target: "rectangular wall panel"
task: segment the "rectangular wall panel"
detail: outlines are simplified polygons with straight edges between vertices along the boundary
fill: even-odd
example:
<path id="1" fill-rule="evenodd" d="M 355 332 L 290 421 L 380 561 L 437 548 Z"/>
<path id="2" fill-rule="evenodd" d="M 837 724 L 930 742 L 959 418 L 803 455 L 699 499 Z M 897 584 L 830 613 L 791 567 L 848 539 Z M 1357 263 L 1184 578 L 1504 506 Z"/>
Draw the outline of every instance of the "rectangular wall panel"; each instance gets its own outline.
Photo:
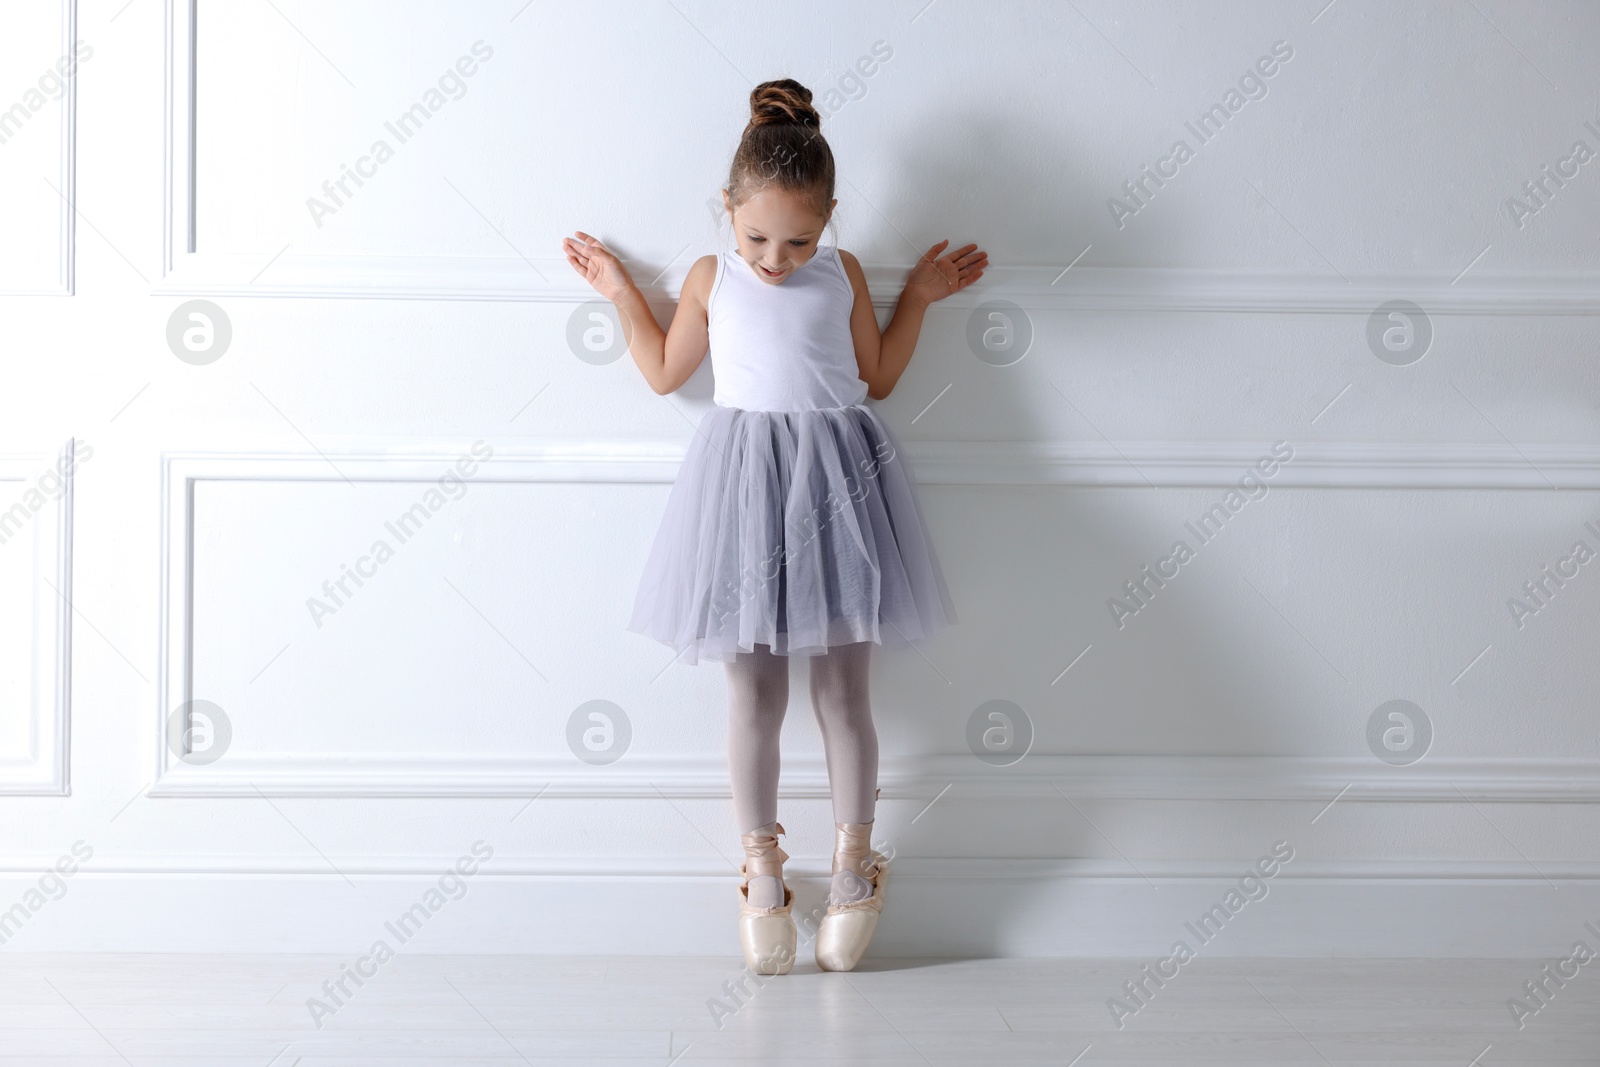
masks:
<path id="1" fill-rule="evenodd" d="M 68 442 L 59 454 L 0 456 L 0 794 L 62 795 L 68 793 L 69 643 L 70 626 L 72 477 L 75 463 L 85 455 Z"/>
<path id="2" fill-rule="evenodd" d="M 77 73 L 80 63 L 93 61 L 94 44 L 76 40 L 76 0 L 7 4 L 0 18 L 0 129 L 0 202 L 5 203 L 4 255 L 0 255 L 0 294 L 70 295 L 73 291 L 74 189 L 74 132 Z"/>
<path id="3" fill-rule="evenodd" d="M 215 758 L 173 749 L 162 721 L 154 795 L 534 796 L 726 796 L 723 758 L 702 754 L 682 723 L 658 723 L 636 694 L 654 685 L 637 664 L 658 678 L 672 657 L 653 642 L 623 631 L 646 541 L 640 538 L 625 566 L 593 559 L 591 549 L 631 515 L 659 513 L 675 464 L 663 449 L 602 442 L 513 451 L 466 443 L 377 454 L 173 454 L 165 462 L 163 715 L 200 700 L 225 724 L 226 746 Z M 935 717 L 892 745 L 883 770 L 885 796 L 912 798 L 958 782 L 965 795 L 1050 796 L 1052 779 L 1099 797 L 1309 799 L 1353 789 L 1352 799 L 1452 798 L 1462 782 L 1472 795 L 1503 800 L 1568 800 L 1600 796 L 1600 763 L 1578 737 L 1550 752 L 1491 721 L 1463 720 L 1426 761 L 1401 771 L 1349 746 L 1373 706 L 1408 694 L 1434 707 L 1459 697 L 1438 671 L 1464 674 L 1485 655 L 1475 635 L 1502 649 L 1469 685 L 1475 700 L 1518 704 L 1520 680 L 1570 656 L 1592 608 L 1579 599 L 1562 606 L 1578 616 L 1522 636 L 1501 603 L 1515 578 L 1491 574 L 1441 590 L 1474 634 L 1452 649 L 1342 617 L 1309 615 L 1275 529 L 1303 529 L 1337 485 L 1410 486 L 1412 494 L 1371 496 L 1400 530 L 1443 508 L 1470 524 L 1491 502 L 1505 471 L 1473 455 L 1352 452 L 1317 453 L 1222 535 L 1160 593 L 1126 619 L 1105 605 L 1130 602 L 1118 579 L 1169 546 L 1162 540 L 1083 542 L 1062 562 L 1049 537 L 1019 539 L 998 559 L 956 538 L 950 558 L 992 559 L 962 598 L 968 650 L 993 645 L 985 670 L 1001 669 L 1040 737 L 1018 766 L 998 769 L 959 751 L 967 711 L 942 697 Z M 947 446 L 911 458 L 934 509 L 941 491 L 980 493 L 1008 529 L 1092 528 L 1058 512 L 1073 498 L 1001 497 L 1012 486 L 1094 487 L 1108 458 Z M 1142 469 L 1172 473 L 1183 486 L 1101 498 L 1100 513 L 1179 502 L 1196 516 L 1235 485 L 1245 444 L 1179 451 L 1129 444 Z M 613 767 L 586 766 L 568 746 L 567 719 L 590 700 L 612 700 L 635 724 L 632 746 Z M 1481 551 L 1466 543 L 1408 574 L 1391 573 L 1382 541 L 1361 549 L 1370 595 L 1436 587 Z M 1549 492 L 1529 515 L 1530 539 L 1566 548 L 1563 523 L 1582 535 L 1584 491 Z M 1236 617 L 1238 677 L 1220 672 L 1230 654 L 1196 647 L 1204 613 L 1225 602 Z M 787 795 L 828 795 L 819 753 L 786 757 Z M 1159 716 L 1199 699 L 1193 726 L 1152 737 L 1105 716 Z M 1595 485 L 1600 456 L 1571 449 L 1542 459 L 1577 486 Z M 957 678 L 972 671 L 959 642 L 935 642 L 931 652 Z M 1005 634 L 1016 619 L 1055 612 L 1063 632 Z M 1322 695 L 1285 718 L 1274 702 L 1320 686 Z M 1414 677 L 1416 657 L 1439 653 L 1426 684 Z M 1580 691 L 1547 691 L 1560 706 L 1584 700 Z M 1379 693 L 1384 677 L 1404 680 L 1405 692 Z M 1172 517 L 1173 538 L 1194 539 L 1194 530 Z"/>
<path id="4" fill-rule="evenodd" d="M 660 235 L 624 254 L 651 299 L 674 301 L 695 255 L 733 243 L 717 195 L 732 141 L 697 167 L 654 168 L 641 183 L 626 150 L 665 159 L 681 152 L 676 125 L 648 121 L 629 85 L 593 86 L 585 58 L 556 43 L 605 35 L 619 64 L 647 67 L 661 42 L 713 65 L 724 63 L 733 7 L 577 8 L 352 0 L 336 9 L 303 0 L 241 7 L 221 0 L 167 0 L 167 263 L 158 291 L 170 294 L 584 302 L 594 296 L 561 255 L 544 214 L 553 203 L 606 240 L 616 231 Z M 999 33 L 1017 60 L 993 71 L 995 98 L 1020 101 L 1035 152 L 1012 153 L 981 176 L 1029 190 L 1014 207 L 1071 223 L 1069 242 L 1041 250 L 1030 243 L 1059 233 L 1056 224 L 1004 235 L 980 284 L 945 301 L 947 309 L 1005 298 L 1026 309 L 1366 312 L 1401 296 L 1436 314 L 1594 314 L 1600 310 L 1600 278 L 1591 255 L 1552 230 L 1565 262 L 1529 265 L 1523 224 L 1490 234 L 1496 242 L 1417 255 L 1409 227 L 1458 224 L 1445 199 L 1406 182 L 1407 209 L 1370 223 L 1394 245 L 1375 262 L 1357 262 L 1358 248 L 1329 257 L 1282 216 L 1277 200 L 1302 213 L 1317 209 L 1317 182 L 1339 180 L 1320 169 L 1300 193 L 1265 181 L 1254 158 L 1221 146 L 1240 136 L 1232 127 L 1195 146 L 1202 158 L 1157 187 L 1131 164 L 1128 145 L 1091 130 L 1091 153 L 1053 111 L 1037 116 L 1037 101 L 1084 99 L 1116 129 L 1131 122 L 1193 138 L 1169 99 L 1116 93 L 1110 84 L 1078 85 L 1090 65 L 1060 62 L 1060 52 L 1082 32 L 1081 15 L 1062 7 L 1027 32 L 991 12 L 953 6 L 918 28 L 891 5 L 854 5 L 815 49 L 833 67 L 872 69 L 872 74 L 814 80 L 826 132 L 851 167 L 838 189 L 849 244 L 862 258 L 878 307 L 892 308 L 907 265 L 927 248 L 905 233 L 918 230 L 870 185 L 895 181 L 868 160 L 885 140 L 921 120 L 913 108 L 954 105 L 930 84 L 905 93 L 902 78 L 924 77 L 928 32 L 982 40 Z M 1316 50 L 1337 30 L 1286 20 L 1259 28 L 1263 53 L 1276 35 L 1302 50 L 1261 87 L 1261 99 L 1229 122 L 1266 133 L 1295 123 L 1310 85 L 1327 79 Z M 1194 254 L 1181 255 L 1144 243 L 1161 232 L 1150 216 L 1226 180 L 1228 212 L 1209 212 Z M 1147 41 L 1178 33 L 1184 72 L 1204 53 L 1155 10 L 1129 16 Z M 1523 119 L 1499 107 L 1482 122 L 1513 161 L 1524 151 Z M 1476 204 L 1493 210 L 1517 184 L 1464 161 Z M 1293 265 L 1264 263 L 1249 235 L 1266 212 Z M 1366 127 L 1339 122 L 1333 147 L 1353 157 L 1374 149 Z M 1381 33 L 1393 39 L 1418 31 L 1421 9 L 1386 9 Z M 1388 149 L 1414 166 L 1441 167 L 1395 129 Z M 1477 47 L 1479 27 L 1451 20 L 1445 47 Z M 958 229 L 986 223 L 966 202 L 950 220 Z M 585 106 L 547 106 L 583 84 Z M 726 109 L 731 97 L 691 98 L 684 105 Z M 1143 182 L 1144 201 L 1125 191 L 1128 180 Z M 615 107 L 614 125 L 591 121 Z M 1215 81 L 1210 62 L 1192 74 Z M 1351 179 L 1377 182 L 1377 167 Z M 730 135 L 744 119 L 728 111 Z M 1213 101 L 1197 94 L 1196 113 Z"/>

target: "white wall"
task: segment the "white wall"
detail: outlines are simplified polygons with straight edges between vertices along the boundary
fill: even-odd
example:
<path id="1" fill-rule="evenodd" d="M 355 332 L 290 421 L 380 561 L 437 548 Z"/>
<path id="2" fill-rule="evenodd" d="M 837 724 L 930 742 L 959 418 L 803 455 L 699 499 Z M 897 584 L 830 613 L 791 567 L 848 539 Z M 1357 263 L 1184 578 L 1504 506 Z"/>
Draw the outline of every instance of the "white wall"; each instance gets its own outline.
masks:
<path id="1" fill-rule="evenodd" d="M 721 667 L 688 667 L 622 627 L 681 452 L 711 400 L 710 362 L 674 396 L 654 396 L 626 356 L 573 349 L 590 296 L 558 249 L 580 227 L 622 253 L 666 320 L 689 263 L 729 240 L 710 212 L 758 80 L 792 75 L 816 90 L 840 172 L 836 241 L 865 262 L 885 318 L 911 260 L 940 238 L 981 243 L 994 264 L 982 283 L 930 311 L 913 365 L 879 410 L 908 443 L 961 620 L 933 642 L 875 658 L 874 698 L 883 754 L 879 838 L 897 854 L 884 952 L 1157 953 L 1278 840 L 1296 856 L 1211 953 L 1554 953 L 1600 914 L 1600 780 L 1593 696 L 1600 565 L 1587 565 L 1519 628 L 1506 602 L 1581 540 L 1600 550 L 1600 459 L 1595 429 L 1600 160 L 1588 162 L 1520 225 L 1506 201 L 1600 131 L 1591 49 L 1600 12 L 1586 2 L 1113 4 L 842 3 L 750 11 L 737 3 L 219 3 L 41 0 L 5 14 L 0 106 L 26 110 L 0 148 L 5 217 L 0 487 L 21 523 L 0 547 L 0 910 L 24 904 L 9 948 L 360 951 L 478 840 L 495 852 L 415 943 L 414 951 L 582 950 L 733 953 L 737 842 L 727 800 Z M 796 664 L 780 815 L 808 907 L 821 899 L 832 827 L 819 741 Z M 1118 224 L 1109 202 L 1277 46 L 1281 60 L 1258 94 Z M 1368 747 L 1368 719 L 1388 700 L 1413 701 L 1433 724 L 1426 756 L 1392 767 Z M 968 720 L 991 700 L 1012 701 L 1033 727 L 1025 757 L 993 767 L 968 750 Z M 179 759 L 165 744 L 168 715 L 191 698 L 222 707 L 232 738 L 218 760 Z M 569 719 L 597 699 L 622 709 L 632 740 L 615 763 L 588 765 L 568 745 Z M 1380 359 L 1367 339 L 1374 309 L 1402 298 L 1421 306 L 1432 341 L 1420 360 Z M 1277 442 L 1294 454 L 1206 545 L 1185 530 Z M 169 319 L 193 298 L 220 306 L 232 338 L 212 362 L 168 347 Z M 1120 629 L 1106 603 L 1182 538 L 1195 556 Z M 397 550 L 318 624 L 306 604 L 382 537 Z M 1020 360 L 971 349 L 995 299 L 1033 339 Z M 77 39 L 92 49 L 62 94 L 28 94 Z M 403 142 L 387 129 L 464 57 L 424 124 Z M 76 445 L 70 497 L 26 491 Z M 44 871 L 80 841 L 93 855 L 31 897 Z M 431 516 L 403 545 L 384 525 L 420 502 Z M 359 164 L 368 176 L 334 203 L 321 187 Z M 465 455 L 464 489 L 427 493 Z"/>

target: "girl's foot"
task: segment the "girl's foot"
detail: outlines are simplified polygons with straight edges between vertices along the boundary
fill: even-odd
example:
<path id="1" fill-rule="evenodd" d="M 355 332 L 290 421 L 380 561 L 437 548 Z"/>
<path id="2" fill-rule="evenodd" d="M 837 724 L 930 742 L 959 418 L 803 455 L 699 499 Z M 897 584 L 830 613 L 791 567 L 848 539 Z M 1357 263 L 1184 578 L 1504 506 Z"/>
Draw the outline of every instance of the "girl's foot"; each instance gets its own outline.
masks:
<path id="1" fill-rule="evenodd" d="M 740 904 L 739 933 L 746 962 L 753 974 L 778 975 L 789 973 L 796 956 L 796 929 L 791 913 L 794 892 L 782 880 L 782 863 L 790 857 L 777 844 L 777 835 L 786 833 L 781 824 L 774 822 L 740 836 L 746 859 L 739 869 L 744 880 L 739 888 Z"/>
<path id="2" fill-rule="evenodd" d="M 828 908 L 820 923 L 815 948 L 817 965 L 823 970 L 848 971 L 855 967 L 870 942 L 881 913 L 889 859 L 869 846 L 872 823 L 864 823 L 836 823 L 836 845 L 833 864 L 833 876 Z"/>

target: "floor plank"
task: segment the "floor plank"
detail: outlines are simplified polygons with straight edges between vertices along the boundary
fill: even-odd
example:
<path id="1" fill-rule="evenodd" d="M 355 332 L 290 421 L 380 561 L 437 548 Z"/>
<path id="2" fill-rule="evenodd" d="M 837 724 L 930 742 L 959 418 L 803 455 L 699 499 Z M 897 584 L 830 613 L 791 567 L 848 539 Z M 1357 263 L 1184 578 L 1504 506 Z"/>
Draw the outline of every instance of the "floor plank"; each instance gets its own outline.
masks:
<path id="1" fill-rule="evenodd" d="M 346 976 L 351 960 L 331 956 L 45 955 L 0 954 L 0 1067 L 322 1067 L 603 1064 L 612 1067 L 706 1063 L 827 1064 L 1077 1064 L 1349 1065 L 1407 1067 L 1594 1064 L 1600 1044 L 1600 978 L 1581 970 L 1519 1027 L 1507 1003 L 1542 972 L 1540 960 L 1209 959 L 1190 962 L 1118 1019 L 1107 1003 L 1140 974 L 1144 959 L 870 959 L 851 974 L 825 974 L 806 961 L 790 975 L 756 981 L 735 957 L 396 956 L 359 983 Z"/>

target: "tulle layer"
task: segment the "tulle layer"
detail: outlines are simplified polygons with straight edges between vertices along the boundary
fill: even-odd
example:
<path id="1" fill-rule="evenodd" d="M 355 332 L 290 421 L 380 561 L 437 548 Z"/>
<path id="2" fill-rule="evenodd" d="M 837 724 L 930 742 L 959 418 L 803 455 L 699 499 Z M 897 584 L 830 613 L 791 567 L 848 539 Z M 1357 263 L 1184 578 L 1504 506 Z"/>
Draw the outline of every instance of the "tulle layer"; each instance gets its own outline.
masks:
<path id="1" fill-rule="evenodd" d="M 870 640 L 888 648 L 906 647 L 957 619 L 924 518 L 915 485 L 895 437 L 868 405 L 852 405 L 796 411 L 760 411 L 718 406 L 704 416 L 677 475 L 639 585 L 628 630 L 655 638 L 675 650 L 683 662 L 693 664 L 704 658 L 728 663 L 760 642 L 780 654 L 811 655 L 841 644 Z"/>

